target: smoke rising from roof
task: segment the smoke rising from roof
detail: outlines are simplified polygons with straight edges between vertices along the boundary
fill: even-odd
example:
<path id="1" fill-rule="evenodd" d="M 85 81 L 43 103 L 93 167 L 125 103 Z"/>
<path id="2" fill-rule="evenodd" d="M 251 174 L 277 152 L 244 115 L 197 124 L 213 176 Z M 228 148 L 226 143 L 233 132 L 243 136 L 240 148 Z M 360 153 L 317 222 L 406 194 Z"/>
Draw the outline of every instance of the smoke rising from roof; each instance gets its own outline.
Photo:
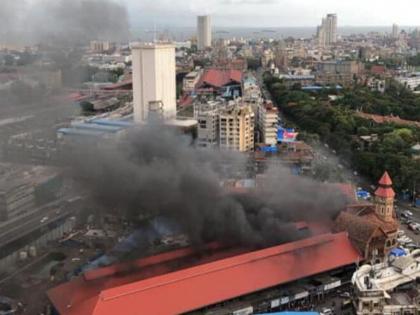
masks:
<path id="1" fill-rule="evenodd" d="M 126 7 L 120 3 L 113 0 L 37 0 L 30 1 L 20 0 L 2 0 L 0 12 L 1 26 L 0 34 L 2 43 L 4 41 L 8 44 L 16 44 L 23 45 L 43 43 L 78 44 L 97 39 L 116 41 L 126 41 L 129 37 L 129 21 Z"/>
<path id="2" fill-rule="evenodd" d="M 346 202 L 345 197 L 338 191 L 307 179 L 290 175 L 290 171 L 282 167 L 270 170 L 263 186 L 254 193 L 244 194 L 231 194 L 219 183 L 230 171 L 235 174 L 244 173 L 246 162 L 242 154 L 196 150 L 188 137 L 175 134 L 172 130 L 166 129 L 161 126 L 149 126 L 129 131 L 128 135 L 119 141 L 109 140 L 97 147 L 87 146 L 72 151 L 78 153 L 71 156 L 72 175 L 97 204 L 117 214 L 125 214 L 133 221 L 146 216 L 162 215 L 174 219 L 186 232 L 195 244 L 215 240 L 237 244 L 263 246 L 294 240 L 299 237 L 292 222 L 316 219 L 329 219 L 341 210 Z M 233 171 L 226 165 L 233 165 Z"/>

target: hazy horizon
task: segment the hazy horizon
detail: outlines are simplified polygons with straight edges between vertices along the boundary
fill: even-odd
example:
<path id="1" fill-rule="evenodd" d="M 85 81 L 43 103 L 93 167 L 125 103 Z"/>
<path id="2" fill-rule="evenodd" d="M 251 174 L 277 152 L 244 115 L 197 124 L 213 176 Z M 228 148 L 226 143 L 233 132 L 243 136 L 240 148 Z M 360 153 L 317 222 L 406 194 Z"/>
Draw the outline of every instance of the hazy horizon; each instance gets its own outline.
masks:
<path id="1" fill-rule="evenodd" d="M 215 39 L 222 38 L 227 39 L 234 38 L 254 38 L 252 39 L 265 38 L 280 39 L 288 37 L 301 38 L 310 38 L 316 34 L 316 27 L 265 27 L 245 27 L 213 26 L 213 36 Z M 196 35 L 196 26 L 178 26 L 156 25 L 156 35 L 154 25 L 144 27 L 132 27 L 131 30 L 133 38 L 143 41 L 149 41 L 161 35 L 172 40 L 178 41 L 182 41 L 190 39 Z M 391 33 L 392 26 L 342 26 L 338 28 L 338 36 L 347 36 L 355 34 L 366 34 L 370 32 L 385 33 Z M 401 26 L 400 30 L 412 31 L 417 26 Z"/>
<path id="2" fill-rule="evenodd" d="M 319 0 L 315 2 L 311 0 L 185 0 L 178 2 L 171 0 L 120 0 L 127 5 L 133 25 L 149 25 L 154 23 L 161 24 L 169 24 L 173 26 L 193 26 L 197 15 L 208 14 L 213 16 L 213 24 L 225 27 L 245 26 L 252 27 L 260 26 L 265 27 L 314 27 L 320 24 L 322 17 L 329 13 L 336 13 L 338 17 L 338 24 L 344 26 L 390 26 L 394 23 L 402 25 L 417 25 L 419 22 L 417 13 L 420 9 L 420 3 L 408 0 L 400 0 L 396 6 L 379 0 L 355 0 L 351 1 Z"/>

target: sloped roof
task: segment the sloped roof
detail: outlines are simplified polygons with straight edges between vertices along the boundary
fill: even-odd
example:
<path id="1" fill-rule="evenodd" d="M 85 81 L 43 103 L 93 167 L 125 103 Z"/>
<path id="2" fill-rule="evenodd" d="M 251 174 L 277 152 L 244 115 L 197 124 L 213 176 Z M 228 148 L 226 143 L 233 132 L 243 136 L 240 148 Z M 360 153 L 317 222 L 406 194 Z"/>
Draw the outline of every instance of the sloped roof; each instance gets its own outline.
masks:
<path id="1" fill-rule="evenodd" d="M 365 216 L 360 217 L 360 216 L 345 212 L 341 212 L 339 216 L 337 217 L 336 221 L 336 225 L 337 229 L 348 232 L 351 239 L 363 242 L 365 245 L 369 241 L 374 234 L 379 228 L 377 224 L 369 220 L 365 220 Z"/>
<path id="2" fill-rule="evenodd" d="M 371 73 L 376 74 L 385 74 L 386 72 L 386 67 L 382 65 L 373 65 L 371 68 Z"/>
<path id="3" fill-rule="evenodd" d="M 396 232 L 398 229 L 398 224 L 396 220 L 393 220 L 389 222 L 383 220 L 379 218 L 377 214 L 373 212 L 372 212 L 362 216 L 367 220 L 368 220 L 372 223 L 378 225 L 383 232 L 385 233 Z"/>
<path id="4" fill-rule="evenodd" d="M 379 181 L 379 185 L 386 186 L 391 186 L 393 183 L 387 171 L 385 171 L 385 172 Z"/>
<path id="5" fill-rule="evenodd" d="M 48 292 L 50 299 L 59 310 L 61 315 L 85 315 L 90 314 L 94 315 L 123 314 L 127 315 L 144 314 L 168 315 L 184 313 L 257 291 L 324 272 L 355 263 L 360 260 L 359 252 L 351 245 L 346 232 L 337 234 L 326 234 L 270 248 L 244 254 L 204 264 L 151 278 L 126 284 L 103 290 L 97 289 L 98 293 L 81 303 L 76 301 L 68 306 L 73 299 L 67 295 L 82 294 L 87 289 L 92 290 L 95 284 L 65 284 Z"/>
<path id="6" fill-rule="evenodd" d="M 220 88 L 232 82 L 237 83 L 241 83 L 242 81 L 243 72 L 239 70 L 225 69 L 206 69 L 197 87 L 201 87 L 204 85 L 209 85 L 218 88 Z"/>
<path id="7" fill-rule="evenodd" d="M 383 198 L 393 198 L 395 197 L 395 193 L 392 188 L 388 187 L 390 188 L 379 187 L 375 192 L 375 196 Z"/>
<path id="8" fill-rule="evenodd" d="M 388 173 L 389 172 L 385 172 L 381 178 L 379 182 L 379 186 L 375 192 L 376 197 L 387 198 L 393 198 L 395 197 L 395 193 L 391 186 L 392 186 L 392 181 Z"/>

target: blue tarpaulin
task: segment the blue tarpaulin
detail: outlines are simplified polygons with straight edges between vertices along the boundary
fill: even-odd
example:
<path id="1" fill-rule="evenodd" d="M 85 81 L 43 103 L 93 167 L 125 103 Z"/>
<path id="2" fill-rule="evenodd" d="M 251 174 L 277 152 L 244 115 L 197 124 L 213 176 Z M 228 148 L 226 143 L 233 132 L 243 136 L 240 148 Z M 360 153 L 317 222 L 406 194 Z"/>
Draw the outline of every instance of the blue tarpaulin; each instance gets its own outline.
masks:
<path id="1" fill-rule="evenodd" d="M 391 257 L 391 255 L 397 257 L 406 256 L 406 253 L 404 249 L 400 248 L 395 248 L 391 250 L 389 254 Z"/>
<path id="2" fill-rule="evenodd" d="M 263 152 L 270 153 L 277 153 L 278 151 L 278 150 L 277 146 L 264 146 L 266 147 L 262 147 L 259 149 Z"/>
<path id="3" fill-rule="evenodd" d="M 371 197 L 369 196 L 371 196 L 369 192 L 362 190 L 358 190 L 357 193 L 357 197 L 360 199 L 365 199 L 365 200 L 369 198 Z"/>

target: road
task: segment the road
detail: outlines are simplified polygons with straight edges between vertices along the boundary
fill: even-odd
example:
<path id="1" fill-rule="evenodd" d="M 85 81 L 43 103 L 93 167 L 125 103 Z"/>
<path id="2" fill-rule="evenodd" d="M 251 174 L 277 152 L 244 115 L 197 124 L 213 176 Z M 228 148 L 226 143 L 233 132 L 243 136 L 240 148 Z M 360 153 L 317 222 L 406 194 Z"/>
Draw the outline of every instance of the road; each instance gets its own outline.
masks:
<path id="1" fill-rule="evenodd" d="M 70 102 L 64 101 L 58 101 L 49 100 L 44 103 L 42 102 L 26 105 L 4 106 L 0 107 L 0 145 L 6 143 L 12 136 L 26 133 L 33 135 L 33 141 L 35 142 L 37 138 L 50 139 L 55 139 L 56 135 L 56 127 L 71 120 L 71 118 L 78 114 L 80 112 L 79 108 Z M 0 147 L 0 157 L 1 153 L 2 147 Z"/>
<path id="2" fill-rule="evenodd" d="M 370 183 L 350 168 L 349 162 L 338 156 L 335 151 L 329 148 L 328 145 L 321 143 L 310 143 L 310 144 L 314 150 L 315 156 L 313 164 L 313 170 L 319 174 L 314 174 L 317 179 L 334 183 L 341 182 L 350 183 L 358 187 L 368 188 Z M 257 72 L 254 72 L 263 95 L 264 99 L 273 100 L 269 92 L 265 87 L 263 79 L 263 75 L 264 71 L 260 68 Z M 282 111 L 279 111 L 280 120 L 286 123 L 288 122 L 287 118 L 283 115 Z"/>
<path id="3" fill-rule="evenodd" d="M 67 217 L 72 214 L 73 209 L 65 209 L 62 205 L 65 199 L 61 199 L 48 204 L 34 211 L 28 215 L 20 218 L 11 222 L 8 222 L 1 227 L 0 238 L 0 249 L 25 236 L 41 228 L 46 227 L 50 224 Z"/>

